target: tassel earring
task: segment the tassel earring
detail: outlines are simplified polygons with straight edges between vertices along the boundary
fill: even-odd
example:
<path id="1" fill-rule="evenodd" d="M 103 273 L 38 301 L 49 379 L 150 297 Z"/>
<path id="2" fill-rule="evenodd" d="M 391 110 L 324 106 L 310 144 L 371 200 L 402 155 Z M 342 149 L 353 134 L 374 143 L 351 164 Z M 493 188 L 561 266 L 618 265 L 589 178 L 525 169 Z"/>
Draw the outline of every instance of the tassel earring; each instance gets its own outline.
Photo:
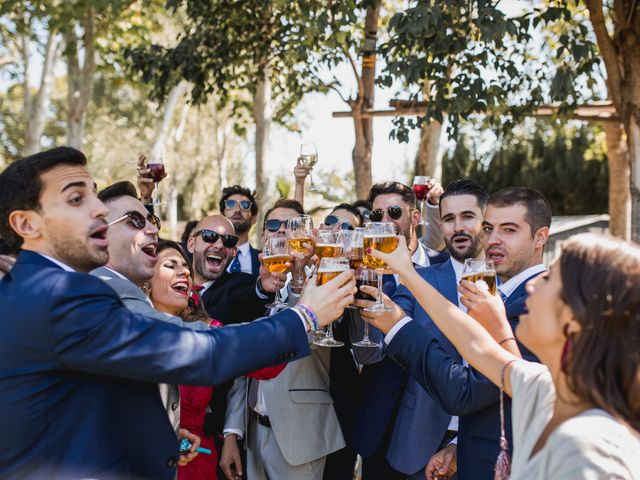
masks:
<path id="1" fill-rule="evenodd" d="M 567 376 L 569 369 L 569 363 L 571 358 L 571 354 L 573 346 L 573 341 L 572 336 L 569 332 L 569 325 L 568 323 L 563 326 L 563 333 L 565 337 L 565 341 L 561 355 L 561 371 Z"/>

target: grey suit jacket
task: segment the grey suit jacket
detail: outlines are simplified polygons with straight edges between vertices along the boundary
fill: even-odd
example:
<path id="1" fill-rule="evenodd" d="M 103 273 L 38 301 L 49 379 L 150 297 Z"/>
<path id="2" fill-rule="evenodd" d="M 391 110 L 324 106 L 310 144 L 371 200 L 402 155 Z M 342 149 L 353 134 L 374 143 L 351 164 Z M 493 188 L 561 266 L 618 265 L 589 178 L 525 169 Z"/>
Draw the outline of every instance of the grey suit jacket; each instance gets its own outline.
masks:
<path id="1" fill-rule="evenodd" d="M 311 345 L 311 356 L 288 364 L 284 370 L 275 378 L 261 382 L 262 391 L 274 435 L 285 460 L 290 464 L 296 466 L 316 460 L 344 447 L 345 443 L 329 390 L 330 384 L 329 373 L 331 348 L 319 348 Z M 249 422 L 249 408 L 247 400 L 249 380 L 245 377 L 240 377 L 235 380 L 232 388 L 227 396 L 228 403 L 224 430 L 238 430 L 247 434 Z M 289 294 L 289 305 L 294 304 L 298 299 Z M 310 333 L 309 341 L 314 337 Z"/>
<path id="2" fill-rule="evenodd" d="M 104 267 L 100 267 L 89 273 L 100 278 L 108 284 L 119 296 L 127 308 L 134 312 L 163 321 L 179 325 L 185 327 L 197 330 L 204 330 L 210 328 L 202 322 L 184 322 L 181 318 L 155 310 L 150 301 L 141 289 L 130 281 L 117 276 L 114 272 L 109 269 Z M 160 384 L 159 389 L 161 398 L 175 432 L 177 435 L 179 430 L 180 414 L 179 390 L 177 385 L 164 384 Z"/>

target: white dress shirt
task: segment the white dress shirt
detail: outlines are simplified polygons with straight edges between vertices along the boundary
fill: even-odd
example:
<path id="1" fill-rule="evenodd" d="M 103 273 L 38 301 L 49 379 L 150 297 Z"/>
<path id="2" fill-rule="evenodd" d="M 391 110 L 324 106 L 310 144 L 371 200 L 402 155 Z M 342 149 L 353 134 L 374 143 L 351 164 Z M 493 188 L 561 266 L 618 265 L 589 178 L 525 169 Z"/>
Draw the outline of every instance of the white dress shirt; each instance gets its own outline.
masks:
<path id="1" fill-rule="evenodd" d="M 240 265 L 240 271 L 245 273 L 252 274 L 252 260 L 251 255 L 250 244 L 248 241 L 237 247 L 237 252 L 236 257 Z M 227 271 L 230 271 L 232 261 L 230 262 L 227 268 Z"/>
<path id="2" fill-rule="evenodd" d="M 501 284 L 497 287 L 507 299 L 525 280 L 526 280 L 536 274 L 537 274 L 547 270 L 544 264 L 537 264 L 526 269 L 518 274 L 507 281 Z"/>

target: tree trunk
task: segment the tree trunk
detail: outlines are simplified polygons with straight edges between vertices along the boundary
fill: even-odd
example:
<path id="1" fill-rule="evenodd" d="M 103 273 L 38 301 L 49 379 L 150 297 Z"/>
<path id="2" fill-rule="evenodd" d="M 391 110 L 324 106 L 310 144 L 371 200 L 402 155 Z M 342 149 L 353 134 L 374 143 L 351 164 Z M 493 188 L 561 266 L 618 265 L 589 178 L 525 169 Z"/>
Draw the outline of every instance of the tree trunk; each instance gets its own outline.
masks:
<path id="1" fill-rule="evenodd" d="M 41 147 L 41 139 L 44 133 L 46 118 L 49 109 L 54 77 L 54 69 L 59 55 L 60 37 L 55 31 L 50 31 L 47 40 L 39 88 L 33 101 L 31 95 L 29 88 L 29 81 L 28 77 L 30 73 L 29 50 L 29 44 L 28 35 L 25 34 L 23 41 L 24 72 L 25 76 L 24 84 L 25 92 L 25 114 L 26 122 L 24 155 L 30 155 L 39 152 Z"/>
<path id="2" fill-rule="evenodd" d="M 640 116 L 631 115 L 627 129 L 627 139 L 629 148 L 631 163 L 631 180 L 630 184 L 631 198 L 631 239 L 636 242 L 640 242 Z"/>
<path id="3" fill-rule="evenodd" d="M 257 198 L 263 199 L 266 192 L 267 184 L 264 172 L 264 167 L 269 145 L 269 136 L 272 120 L 273 112 L 273 108 L 271 96 L 271 85 L 269 74 L 268 66 L 264 66 L 262 73 L 262 79 L 258 82 L 254 96 L 253 111 L 253 117 L 255 125 L 255 179 Z"/>
<path id="4" fill-rule="evenodd" d="M 358 98 L 353 104 L 352 108 L 355 133 L 355 144 L 352 154 L 352 158 L 354 170 L 356 195 L 358 199 L 367 198 L 372 183 L 371 170 L 371 164 L 373 141 L 373 117 L 363 118 L 360 113 L 374 106 L 375 80 L 376 46 L 379 14 L 381 2 L 376 0 L 374 4 L 367 7 L 365 21 L 365 40 L 362 52 L 362 67 L 361 74 L 358 79 Z M 352 65 L 357 78 L 358 76 L 352 61 Z"/>
<path id="5" fill-rule="evenodd" d="M 442 124 L 433 118 L 429 124 L 424 124 L 421 129 L 421 133 L 420 142 L 415 161 L 415 175 L 424 175 L 432 177 L 441 182 L 442 172 L 442 158 L 438 155 L 440 144 L 440 140 L 442 128 Z"/>
<path id="6" fill-rule="evenodd" d="M 624 137 L 624 126 L 617 122 L 605 121 L 603 125 L 605 130 L 608 153 L 609 185 L 609 196 L 610 234 L 629 240 L 631 231 L 631 199 L 629 187 L 630 183 L 630 160 L 628 146 Z"/>
<path id="7" fill-rule="evenodd" d="M 181 100 L 186 90 L 187 82 L 181 81 L 172 88 L 167 101 L 164 107 L 163 118 L 158 132 L 150 151 L 149 158 L 149 163 L 162 163 L 165 156 L 167 143 L 173 117 L 179 101 Z"/>
<path id="8" fill-rule="evenodd" d="M 65 35 L 68 83 L 67 98 L 68 102 L 67 123 L 67 145 L 79 149 L 81 148 L 86 120 L 86 113 L 87 107 L 92 97 L 96 65 L 94 39 L 95 18 L 93 9 L 91 7 L 82 22 L 83 32 L 82 42 L 84 55 L 83 67 L 80 67 L 78 55 L 78 40 L 75 35 L 75 31 L 71 25 Z"/>

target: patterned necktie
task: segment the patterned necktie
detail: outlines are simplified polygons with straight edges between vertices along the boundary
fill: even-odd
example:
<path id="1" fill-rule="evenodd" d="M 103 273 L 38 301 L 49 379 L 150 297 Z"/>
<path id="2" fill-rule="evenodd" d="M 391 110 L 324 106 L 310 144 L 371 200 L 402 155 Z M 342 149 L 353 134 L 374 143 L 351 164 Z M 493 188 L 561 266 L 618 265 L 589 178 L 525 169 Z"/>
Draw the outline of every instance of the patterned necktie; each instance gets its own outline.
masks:
<path id="1" fill-rule="evenodd" d="M 507 303 L 506 302 L 508 298 L 499 288 L 498 290 L 500 294 L 501 300 L 502 298 L 503 303 Z"/>
<path id="2" fill-rule="evenodd" d="M 241 255 L 241 251 L 238 250 L 237 254 L 232 261 L 228 269 L 229 273 L 232 273 L 241 271 L 241 267 L 238 256 L 239 257 Z"/>
<path id="3" fill-rule="evenodd" d="M 193 285 L 192 287 L 190 299 L 191 298 L 194 302 L 197 307 L 200 304 L 201 300 L 200 292 L 204 289 L 204 285 Z"/>

